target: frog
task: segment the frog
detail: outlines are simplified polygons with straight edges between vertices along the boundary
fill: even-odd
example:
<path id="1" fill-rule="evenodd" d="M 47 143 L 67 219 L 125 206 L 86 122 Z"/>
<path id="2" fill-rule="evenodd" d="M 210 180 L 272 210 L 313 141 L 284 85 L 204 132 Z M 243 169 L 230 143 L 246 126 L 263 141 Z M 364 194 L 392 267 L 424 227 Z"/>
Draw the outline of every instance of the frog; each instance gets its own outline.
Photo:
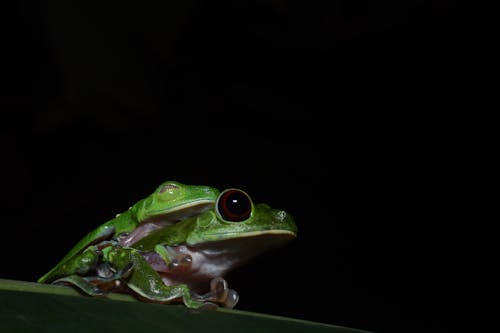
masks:
<path id="1" fill-rule="evenodd" d="M 115 231 L 109 238 L 95 237 L 96 232 L 91 232 L 91 237 L 78 246 L 78 250 L 72 250 L 66 261 L 41 282 L 60 284 L 67 284 L 75 286 L 85 293 L 94 296 L 104 295 L 110 291 L 129 292 L 144 301 L 167 304 L 176 303 L 183 303 L 186 307 L 194 309 L 223 307 L 232 308 L 238 303 L 239 295 L 235 290 L 229 288 L 224 276 L 231 271 L 272 248 L 281 246 L 297 237 L 297 226 L 292 216 L 283 210 L 272 208 L 264 203 L 254 204 L 251 198 L 245 191 L 235 188 L 229 188 L 223 191 L 213 188 L 205 193 L 217 194 L 215 200 L 202 196 L 199 191 L 193 191 L 196 201 L 203 202 L 202 207 L 186 212 L 172 210 L 164 215 L 175 214 L 174 223 L 164 223 L 165 217 L 150 219 L 131 228 L 114 225 Z M 189 201 L 194 199 L 188 195 L 181 200 Z M 175 186 L 184 186 L 177 182 Z"/>
<path id="2" fill-rule="evenodd" d="M 174 181 L 165 181 L 159 185 L 153 193 L 130 206 L 127 211 L 118 214 L 113 218 L 91 231 L 86 235 L 48 272 L 38 279 L 38 283 L 48 283 L 59 277 L 70 275 L 74 273 L 84 274 L 95 265 L 98 259 L 98 249 L 92 245 L 98 244 L 105 245 L 111 239 L 121 237 L 124 244 L 132 243 L 135 238 L 143 237 L 149 233 L 164 226 L 173 224 L 187 217 L 195 215 L 213 207 L 219 194 L 219 190 L 210 186 L 190 185 Z"/>

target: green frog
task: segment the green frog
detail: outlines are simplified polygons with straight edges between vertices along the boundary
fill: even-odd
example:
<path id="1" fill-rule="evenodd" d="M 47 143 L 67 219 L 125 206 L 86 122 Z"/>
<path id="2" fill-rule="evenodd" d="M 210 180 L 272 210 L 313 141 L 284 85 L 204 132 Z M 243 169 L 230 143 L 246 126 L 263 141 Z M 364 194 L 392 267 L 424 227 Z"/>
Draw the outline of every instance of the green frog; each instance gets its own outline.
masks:
<path id="1" fill-rule="evenodd" d="M 137 202 L 126 211 L 88 233 L 55 267 L 37 281 L 41 283 L 70 284 L 92 296 L 103 295 L 109 292 L 131 292 L 142 300 L 160 303 L 183 302 L 187 307 L 195 309 L 221 306 L 233 308 L 240 297 L 224 280 L 225 274 L 271 248 L 285 244 L 297 236 L 297 227 L 291 215 L 282 210 L 274 209 L 266 204 L 254 204 L 248 194 L 243 190 L 232 188 L 222 191 L 208 186 L 188 185 L 173 181 L 163 182 L 150 196 Z"/>

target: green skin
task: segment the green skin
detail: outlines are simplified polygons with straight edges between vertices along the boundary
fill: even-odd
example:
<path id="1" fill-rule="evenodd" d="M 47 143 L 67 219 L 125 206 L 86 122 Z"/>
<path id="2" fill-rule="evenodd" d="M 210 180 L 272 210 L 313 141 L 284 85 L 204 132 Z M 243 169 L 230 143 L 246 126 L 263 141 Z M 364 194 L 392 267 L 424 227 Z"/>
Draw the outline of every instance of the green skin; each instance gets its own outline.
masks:
<path id="1" fill-rule="evenodd" d="M 140 298 L 151 302 L 168 303 L 181 301 L 189 308 L 211 307 L 217 304 L 232 308 L 237 302 L 237 293 L 228 288 L 222 276 L 229 271 L 270 248 L 281 245 L 295 237 L 297 229 L 292 217 L 283 211 L 274 209 L 265 204 L 254 205 L 246 193 L 233 189 L 228 190 L 244 194 L 248 198 L 249 206 L 248 213 L 243 220 L 233 221 L 221 212 L 219 202 L 226 191 L 221 193 L 216 189 L 205 186 L 186 185 L 175 182 L 165 182 L 152 195 L 138 202 L 127 211 L 97 228 L 86 236 L 50 271 L 38 280 L 42 283 L 62 283 L 74 285 L 89 295 L 102 295 L 110 291 L 122 291 L 125 284 L 127 291 L 132 291 Z M 152 221 L 162 227 L 156 227 L 132 241 L 124 241 L 120 236 L 133 234 Z M 210 293 L 198 294 L 210 283 Z"/>

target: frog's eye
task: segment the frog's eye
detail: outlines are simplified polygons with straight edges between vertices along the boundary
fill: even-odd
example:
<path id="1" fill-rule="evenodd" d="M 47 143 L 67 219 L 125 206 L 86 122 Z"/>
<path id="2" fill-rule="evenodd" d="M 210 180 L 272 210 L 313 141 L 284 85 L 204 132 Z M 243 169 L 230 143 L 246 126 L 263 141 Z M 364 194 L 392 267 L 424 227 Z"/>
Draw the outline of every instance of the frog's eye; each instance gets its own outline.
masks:
<path id="1" fill-rule="evenodd" d="M 252 203 L 250 197 L 246 193 L 241 190 L 237 189 L 227 189 L 220 194 L 217 201 L 216 206 L 217 212 L 221 218 L 227 221 L 234 222 L 240 222 L 246 220 L 250 216 L 252 209 Z"/>

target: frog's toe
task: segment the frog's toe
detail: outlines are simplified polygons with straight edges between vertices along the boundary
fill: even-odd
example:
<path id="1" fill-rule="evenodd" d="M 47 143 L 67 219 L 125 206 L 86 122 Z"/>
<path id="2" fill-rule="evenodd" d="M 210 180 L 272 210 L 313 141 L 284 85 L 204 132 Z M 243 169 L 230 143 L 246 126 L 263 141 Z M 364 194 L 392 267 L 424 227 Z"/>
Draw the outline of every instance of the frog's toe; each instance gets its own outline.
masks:
<path id="1" fill-rule="evenodd" d="M 85 293 L 92 296 L 102 296 L 107 294 L 107 291 L 94 284 L 90 282 L 85 278 L 78 275 L 71 275 L 56 280 L 51 284 L 62 285 L 70 285 L 74 286 L 78 288 Z"/>
<path id="2" fill-rule="evenodd" d="M 192 263 L 192 259 L 191 255 L 187 254 L 183 254 L 176 257 L 170 262 L 168 266 L 170 270 L 175 269 L 188 269 L 191 267 Z"/>
<path id="3" fill-rule="evenodd" d="M 212 279 L 210 283 L 210 288 L 211 288 L 210 292 L 212 297 L 212 300 L 218 302 L 224 302 L 226 299 L 228 295 L 228 285 L 226 281 L 221 277 L 217 277 L 213 279 Z"/>
<path id="4" fill-rule="evenodd" d="M 228 308 L 234 308 L 236 304 L 237 304 L 239 300 L 239 296 L 237 292 L 236 291 L 232 289 L 228 289 L 227 293 L 228 295 L 225 301 L 223 303 L 222 301 L 222 306 Z"/>

